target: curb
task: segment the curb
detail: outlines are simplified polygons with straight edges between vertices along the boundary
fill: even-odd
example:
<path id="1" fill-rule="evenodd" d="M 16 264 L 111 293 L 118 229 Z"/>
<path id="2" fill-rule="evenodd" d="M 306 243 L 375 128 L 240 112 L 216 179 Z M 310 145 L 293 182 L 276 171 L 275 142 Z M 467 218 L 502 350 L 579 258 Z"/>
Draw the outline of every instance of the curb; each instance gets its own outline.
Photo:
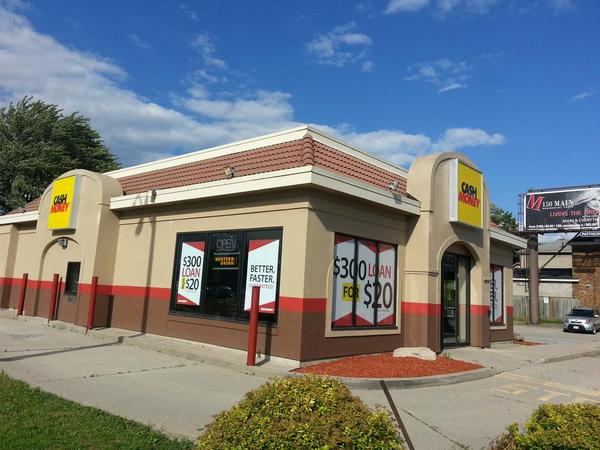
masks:
<path id="1" fill-rule="evenodd" d="M 439 375 L 411 378 L 368 378 L 332 377 L 338 379 L 344 383 L 347 387 L 362 390 L 368 390 L 381 389 L 380 380 L 384 380 L 389 388 L 402 389 L 410 388 L 442 386 L 474 381 L 491 377 L 502 372 L 488 367 L 479 369 L 445 375 Z"/>
<path id="2" fill-rule="evenodd" d="M 597 350 L 592 350 L 560 356 L 544 358 L 535 362 L 541 364 L 545 364 L 565 361 L 578 358 L 585 357 L 591 357 L 600 356 L 600 349 L 595 349 Z"/>

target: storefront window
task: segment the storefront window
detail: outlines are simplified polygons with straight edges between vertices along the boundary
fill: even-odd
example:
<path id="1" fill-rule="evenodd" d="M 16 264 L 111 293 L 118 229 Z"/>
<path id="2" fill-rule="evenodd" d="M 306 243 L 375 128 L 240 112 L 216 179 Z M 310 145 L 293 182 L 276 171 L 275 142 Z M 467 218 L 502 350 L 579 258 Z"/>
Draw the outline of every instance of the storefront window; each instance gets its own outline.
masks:
<path id="1" fill-rule="evenodd" d="M 335 240 L 333 274 L 333 295 L 332 328 L 390 327 L 396 325 L 396 247 L 390 244 L 338 234 L 335 234 Z"/>
<path id="2" fill-rule="evenodd" d="M 277 307 L 282 229 L 269 230 L 233 231 L 205 233 L 185 233 L 177 236 L 171 300 L 171 312 L 190 314 L 237 320 L 248 320 L 251 301 L 251 291 L 253 286 L 260 286 L 260 321 L 274 321 Z"/>
<path id="3" fill-rule="evenodd" d="M 68 262 L 67 267 L 67 271 L 65 281 L 65 294 L 70 295 L 76 295 L 77 293 L 80 274 L 80 262 Z"/>
<path id="4" fill-rule="evenodd" d="M 490 286 L 490 323 L 493 325 L 500 325 L 504 324 L 503 282 L 503 266 L 491 265 L 490 268 L 491 275 Z"/>

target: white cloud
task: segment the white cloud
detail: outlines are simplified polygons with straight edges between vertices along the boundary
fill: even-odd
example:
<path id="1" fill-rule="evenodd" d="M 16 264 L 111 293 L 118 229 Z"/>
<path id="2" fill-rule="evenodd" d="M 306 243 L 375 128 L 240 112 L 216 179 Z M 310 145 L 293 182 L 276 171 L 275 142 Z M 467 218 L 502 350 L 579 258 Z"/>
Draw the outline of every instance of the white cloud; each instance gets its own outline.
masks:
<path id="1" fill-rule="evenodd" d="M 364 61 L 361 66 L 361 72 L 373 72 L 375 66 L 373 61 L 367 60 L 369 61 Z"/>
<path id="2" fill-rule="evenodd" d="M 215 68 L 220 69 L 226 68 L 226 63 L 221 59 L 215 57 L 215 47 L 210 36 L 206 33 L 202 33 L 194 36 L 191 43 L 192 47 L 198 51 L 202 58 L 204 65 Z"/>
<path id="3" fill-rule="evenodd" d="M 0 9 L 0 103 L 5 104 L 28 95 L 59 105 L 68 113 L 77 111 L 91 119 L 93 127 L 99 131 L 111 150 L 117 154 L 125 165 L 133 164 L 272 132 L 300 125 L 295 119 L 291 94 L 283 92 L 260 90 L 242 95 L 216 94 L 199 82 L 192 82 L 184 96 L 173 96 L 174 108 L 165 107 L 142 97 L 119 85 L 127 76 L 124 70 L 112 61 L 99 56 L 67 48 L 51 37 L 37 32 L 24 17 Z M 504 143 L 504 136 L 470 128 L 453 128 L 446 130 L 437 140 L 422 134 L 412 134 L 396 129 L 386 129 L 367 132 L 358 132 L 347 126 L 334 127 L 323 124 L 317 126 L 367 151 L 399 164 L 407 165 L 416 157 L 427 152 L 476 146 L 497 145 Z"/>
<path id="4" fill-rule="evenodd" d="M 498 3 L 499 0 L 438 0 L 436 5 L 438 13 L 444 15 L 456 11 L 464 11 L 477 14 L 484 14 L 488 12 L 494 4 Z"/>
<path id="5" fill-rule="evenodd" d="M 384 129 L 368 132 L 357 132 L 346 126 L 332 127 L 324 125 L 315 125 L 326 132 L 337 136 L 344 141 L 387 160 L 399 165 L 407 166 L 417 157 L 431 152 L 452 151 L 458 151 L 464 148 L 480 146 L 493 146 L 505 144 L 506 139 L 501 133 L 490 134 L 480 129 L 464 128 L 452 128 L 445 130 L 438 139 L 434 139 L 424 134 L 413 134 L 395 129 Z"/>
<path id="6" fill-rule="evenodd" d="M 178 5 L 180 10 L 181 11 L 190 19 L 194 21 L 198 21 L 199 19 L 198 15 L 186 4 L 185 3 L 181 3 Z"/>
<path id="7" fill-rule="evenodd" d="M 385 10 L 385 14 L 393 14 L 401 12 L 416 11 L 426 7 L 429 3 L 429 0 L 390 0 Z"/>
<path id="8" fill-rule="evenodd" d="M 445 131 L 439 141 L 435 143 L 436 150 L 443 151 L 478 146 L 500 145 L 505 143 L 506 139 L 502 134 L 496 133 L 491 135 L 481 129 L 465 128 L 450 128 Z"/>
<path id="9" fill-rule="evenodd" d="M 351 64 L 361 62 L 364 69 L 364 62 L 371 63 L 371 69 L 373 64 L 369 59 L 369 49 L 372 44 L 372 40 L 367 34 L 356 32 L 356 25 L 354 22 L 336 27 L 331 31 L 317 36 L 305 46 L 307 50 L 317 63 L 338 67 L 342 67 Z"/>
<path id="10" fill-rule="evenodd" d="M 143 49 L 147 49 L 151 47 L 150 46 L 147 42 L 144 41 L 135 34 L 131 33 L 128 37 L 131 43 L 136 46 Z"/>
<path id="11" fill-rule="evenodd" d="M 600 89 L 595 91 L 589 91 L 578 94 L 571 98 L 571 101 L 579 101 L 591 97 L 600 93 Z"/>
<path id="12" fill-rule="evenodd" d="M 434 61 L 420 62 L 408 67 L 408 75 L 403 79 L 406 81 L 420 81 L 432 84 L 438 87 L 438 92 L 441 93 L 453 90 L 465 88 L 467 86 L 466 81 L 469 77 L 468 73 L 471 69 L 470 65 L 462 61 L 453 61 L 445 58 Z"/>
<path id="13" fill-rule="evenodd" d="M 558 13 L 569 10 L 575 9 L 575 0 L 547 0 L 541 1 L 505 0 L 389 0 L 383 14 L 392 14 L 416 11 L 430 7 L 431 12 L 441 18 L 453 15 L 466 13 L 483 15 L 489 13 L 496 4 L 504 4 L 509 12 L 529 13 L 539 9 L 549 8 Z"/>
<path id="14" fill-rule="evenodd" d="M 549 0 L 550 6 L 553 9 L 557 12 L 574 9 L 575 7 L 575 0 Z"/>

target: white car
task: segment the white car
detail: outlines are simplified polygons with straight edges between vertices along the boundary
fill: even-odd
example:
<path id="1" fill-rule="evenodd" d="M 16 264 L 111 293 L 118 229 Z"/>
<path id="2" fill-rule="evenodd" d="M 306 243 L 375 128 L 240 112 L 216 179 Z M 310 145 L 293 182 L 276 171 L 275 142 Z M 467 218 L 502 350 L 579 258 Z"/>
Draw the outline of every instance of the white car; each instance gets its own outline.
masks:
<path id="1" fill-rule="evenodd" d="M 600 311 L 597 309 L 582 307 L 578 307 L 572 309 L 567 315 L 564 321 L 563 328 L 565 332 L 578 331 L 590 332 L 595 335 L 600 328 Z"/>

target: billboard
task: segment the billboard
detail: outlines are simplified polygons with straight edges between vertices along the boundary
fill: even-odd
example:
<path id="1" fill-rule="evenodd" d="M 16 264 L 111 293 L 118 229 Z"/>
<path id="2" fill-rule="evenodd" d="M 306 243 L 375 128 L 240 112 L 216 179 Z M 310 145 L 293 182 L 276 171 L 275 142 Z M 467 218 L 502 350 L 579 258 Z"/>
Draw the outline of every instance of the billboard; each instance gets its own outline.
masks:
<path id="1" fill-rule="evenodd" d="M 79 181 L 79 177 L 75 175 L 55 180 L 53 184 L 48 220 L 48 230 L 75 229 L 76 225 L 77 201 L 77 193 Z"/>
<path id="2" fill-rule="evenodd" d="M 600 200 L 600 186 L 596 187 L 553 189 L 549 190 L 531 191 L 524 194 L 524 219 L 523 228 L 527 231 L 549 232 L 562 231 L 599 230 Z"/>
<path id="3" fill-rule="evenodd" d="M 449 222 L 456 222 L 472 226 L 480 229 L 483 228 L 483 177 L 482 173 L 458 160 L 454 159 L 450 160 L 449 193 Z"/>

